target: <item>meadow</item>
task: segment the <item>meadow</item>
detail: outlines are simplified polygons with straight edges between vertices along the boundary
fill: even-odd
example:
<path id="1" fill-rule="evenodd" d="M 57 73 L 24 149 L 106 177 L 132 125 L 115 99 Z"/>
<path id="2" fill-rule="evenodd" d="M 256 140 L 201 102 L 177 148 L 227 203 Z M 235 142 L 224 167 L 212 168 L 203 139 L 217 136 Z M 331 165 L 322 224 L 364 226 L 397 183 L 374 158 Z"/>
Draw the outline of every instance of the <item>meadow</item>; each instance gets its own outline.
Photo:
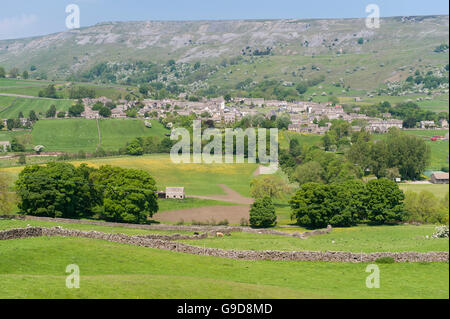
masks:
<path id="1" fill-rule="evenodd" d="M 435 225 L 429 225 L 413 226 L 409 225 L 387 226 L 374 226 L 360 225 L 356 227 L 346 228 L 334 228 L 331 233 L 323 235 L 311 237 L 305 240 L 298 239 L 298 238 L 264 234 L 242 233 L 233 233 L 232 236 L 224 238 L 209 238 L 191 242 L 192 245 L 203 247 L 245 250 L 273 250 L 296 251 L 308 250 L 309 251 L 349 251 L 357 253 L 415 251 L 419 252 L 436 251 L 449 251 L 449 239 L 431 239 L 431 235 L 435 232 Z M 302 232 L 302 229 L 292 228 L 291 231 Z M 286 228 L 278 228 L 277 230 L 286 230 Z"/>
<path id="2" fill-rule="evenodd" d="M 254 173 L 259 166 L 256 164 L 197 164 L 173 163 L 168 154 L 157 154 L 135 157 L 129 156 L 91 159 L 72 161 L 73 164 L 78 165 L 85 163 L 93 167 L 99 167 L 103 165 L 109 165 L 127 168 L 141 169 L 150 173 L 156 181 L 158 189 L 165 189 L 165 187 L 185 187 L 186 194 L 191 195 L 225 195 L 224 191 L 219 185 L 224 184 L 244 196 L 249 197 L 249 185 Z M 24 167 L 19 166 L 0 169 L 10 175 L 15 179 Z"/>
<path id="3" fill-rule="evenodd" d="M 21 111 L 24 117 L 28 117 L 31 110 L 34 110 L 39 118 L 45 118 L 45 113 L 50 109 L 51 105 L 55 105 L 57 112 L 63 111 L 67 112 L 70 107 L 72 106 L 73 102 L 72 100 L 56 100 L 48 99 L 32 98 L 34 99 L 28 98 L 18 97 L 14 98 L 9 96 L 0 96 L 0 105 L 5 105 L 2 107 L 0 107 L 0 118 L 17 118 Z"/>
<path id="4" fill-rule="evenodd" d="M 186 194 L 191 195 L 221 195 L 225 194 L 219 184 L 226 185 L 242 195 L 249 197 L 249 185 L 255 171 L 259 166 L 256 164 L 193 164 L 195 163 L 188 164 L 184 163 L 176 164 L 172 162 L 168 154 L 148 155 L 137 157 L 123 157 L 87 160 L 73 162 L 76 164 L 87 163 L 95 167 L 103 165 L 108 165 L 139 169 L 147 171 L 154 177 L 157 182 L 158 189 L 163 189 L 166 187 L 185 187 Z"/>
<path id="5" fill-rule="evenodd" d="M 29 87 L 39 86 L 43 86 L 46 84 L 51 82 L 44 81 L 30 80 L 20 80 L 14 79 L 0 78 L 0 88 L 13 87 L 26 87 L 31 86 Z"/>
<path id="6" fill-rule="evenodd" d="M 414 192 L 419 193 L 423 191 L 427 191 L 433 193 L 437 198 L 441 199 L 445 197 L 445 195 L 449 193 L 449 185 L 441 184 L 400 184 L 400 189 L 401 189 L 405 192 L 410 191 Z"/>
<path id="7" fill-rule="evenodd" d="M 204 256 L 198 256 L 83 238 L 42 237 L 5 241 L 0 241 L 0 280 L 2 284 L 0 291 L 0 298 L 35 298 L 44 299 L 67 298 L 178 298 L 182 299 L 215 298 L 233 299 L 238 298 L 282 298 L 287 299 L 318 298 L 449 298 L 449 272 L 448 263 L 412 263 L 380 264 L 381 280 L 381 289 L 366 289 L 366 264 L 314 262 L 267 261 L 253 261 L 235 260 Z M 77 264 L 80 268 L 80 289 L 69 289 L 65 288 L 66 276 L 65 270 L 68 264 Z"/>
<path id="8" fill-rule="evenodd" d="M 44 145 L 47 151 L 55 151 L 76 153 L 82 150 L 86 152 L 94 152 L 99 145 L 105 150 L 117 150 L 124 146 L 134 138 L 146 136 L 157 136 L 162 138 L 168 131 L 157 121 L 151 121 L 153 128 L 146 128 L 143 120 L 129 119 L 102 119 L 98 120 L 100 132 L 100 138 L 98 133 L 97 120 L 75 119 L 63 119 L 61 120 L 46 120 L 38 121 L 34 126 L 32 131 L 33 145 Z"/>

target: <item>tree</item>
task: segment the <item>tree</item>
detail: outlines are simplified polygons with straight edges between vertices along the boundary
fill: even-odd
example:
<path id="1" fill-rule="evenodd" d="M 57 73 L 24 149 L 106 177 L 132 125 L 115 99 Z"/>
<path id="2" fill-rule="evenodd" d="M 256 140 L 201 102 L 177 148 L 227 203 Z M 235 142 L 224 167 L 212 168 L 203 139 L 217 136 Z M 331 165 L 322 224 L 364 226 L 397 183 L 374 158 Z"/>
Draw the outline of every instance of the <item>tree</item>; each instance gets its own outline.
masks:
<path id="1" fill-rule="evenodd" d="M 15 197 L 14 193 L 10 190 L 9 186 L 10 184 L 10 180 L 7 174 L 1 173 L 0 174 L 0 214 L 10 214 L 15 203 Z"/>
<path id="2" fill-rule="evenodd" d="M 6 73 L 4 68 L 2 67 L 0 67 L 0 78 L 5 78 L 6 77 Z"/>
<path id="3" fill-rule="evenodd" d="M 430 160 L 430 149 L 424 140 L 416 136 L 408 135 L 396 130 L 392 130 L 388 135 L 388 139 L 386 141 L 386 146 L 389 151 L 387 160 L 390 168 L 393 167 L 397 167 L 403 179 L 418 179 L 427 166 Z"/>
<path id="4" fill-rule="evenodd" d="M 379 224 L 388 222 L 401 221 L 404 217 L 404 206 L 403 201 L 405 198 L 403 191 L 399 188 L 398 184 L 385 178 L 375 180 L 371 180 L 367 185 L 368 196 L 367 200 L 368 220 L 374 223 L 378 223 Z"/>
<path id="5" fill-rule="evenodd" d="M 412 222 L 429 223 L 437 224 L 438 223 L 445 223 L 448 217 L 448 204 L 446 208 L 445 203 L 437 200 L 436 196 L 432 193 L 427 191 L 423 191 L 419 193 L 409 191 L 405 195 L 405 209 L 408 214 L 408 221 Z"/>
<path id="6" fill-rule="evenodd" d="M 25 150 L 25 146 L 18 141 L 17 138 L 14 137 L 11 141 L 10 143 L 11 145 L 11 150 L 14 152 L 24 152 Z"/>
<path id="7" fill-rule="evenodd" d="M 296 219 L 298 224 L 301 225 L 312 228 L 318 228 L 327 226 L 330 218 L 328 208 L 323 205 L 328 195 L 328 186 L 323 184 L 315 183 L 308 183 L 303 185 L 302 185 L 295 195 L 290 199 L 291 213 L 291 218 Z"/>
<path id="8" fill-rule="evenodd" d="M 104 106 L 105 107 L 101 107 L 99 111 L 99 115 L 106 118 L 111 116 L 112 112 L 108 107 Z"/>
<path id="9" fill-rule="evenodd" d="M 39 91 L 38 96 L 41 97 L 54 98 L 58 98 L 55 87 L 53 84 L 51 84 L 43 90 Z"/>
<path id="10" fill-rule="evenodd" d="M 28 79 L 29 78 L 29 74 L 28 71 L 24 70 L 26 71 L 23 71 L 22 76 L 23 79 Z"/>
<path id="11" fill-rule="evenodd" d="M 303 82 L 299 83 L 296 87 L 296 89 L 300 95 L 301 95 L 307 92 L 308 88 L 307 84 Z"/>
<path id="12" fill-rule="evenodd" d="M 85 109 L 81 101 L 79 100 L 76 104 L 71 106 L 68 111 L 70 117 L 80 117 L 81 115 L 81 113 L 83 113 Z"/>
<path id="13" fill-rule="evenodd" d="M 46 113 L 46 117 L 49 118 L 54 118 L 56 115 L 56 111 L 57 113 L 56 107 L 55 105 L 51 105 L 49 109 Z"/>
<path id="14" fill-rule="evenodd" d="M 154 180 L 147 172 L 133 169 L 125 169 L 117 167 L 103 166 L 91 174 L 91 181 L 94 185 L 96 192 L 102 200 L 93 210 L 102 217 L 101 218 L 109 221 L 120 222 L 146 223 L 148 218 L 152 216 L 158 210 L 158 206 L 156 194 L 156 184 Z"/>
<path id="15" fill-rule="evenodd" d="M 20 165 L 25 165 L 26 163 L 26 156 L 23 154 L 22 153 L 19 157 L 18 162 L 16 162 Z"/>
<path id="16" fill-rule="evenodd" d="M 250 218 L 249 220 L 251 227 L 258 228 L 265 228 L 272 227 L 276 225 L 277 217 L 275 212 L 275 208 L 270 197 L 267 196 L 256 200 L 252 205 L 250 211 Z"/>
<path id="17" fill-rule="evenodd" d="M 76 168 L 72 164 L 59 162 L 51 162 L 44 166 L 35 165 L 25 167 L 16 182 L 16 192 L 20 199 L 18 206 L 25 214 L 39 216 L 72 218 L 89 217 L 92 213 L 91 207 L 101 201 L 94 189 L 89 179 L 90 174 L 96 169 L 91 168 L 84 164 Z"/>
<path id="18" fill-rule="evenodd" d="M 332 103 L 332 105 L 337 105 L 339 103 L 339 99 L 335 96 L 330 96 L 328 99 L 328 101 Z"/>
<path id="19" fill-rule="evenodd" d="M 7 129 L 9 130 L 13 130 L 11 129 L 15 128 L 15 124 L 13 119 L 7 119 Z"/>
<path id="20" fill-rule="evenodd" d="M 129 143 L 128 143 L 126 148 L 128 156 L 129 155 L 135 155 L 133 156 L 143 155 L 144 151 L 138 139 L 136 139 Z"/>
<path id="21" fill-rule="evenodd" d="M 57 113 L 57 117 L 60 118 L 65 118 L 66 114 L 66 112 L 62 111 L 61 111 Z"/>
<path id="22" fill-rule="evenodd" d="M 364 39 L 363 38 L 359 38 L 357 42 L 357 43 L 361 45 L 364 44 Z"/>
<path id="23" fill-rule="evenodd" d="M 324 183 L 322 176 L 324 175 L 324 171 L 322 167 L 317 161 L 311 161 L 304 164 L 300 165 L 296 168 L 293 176 L 300 185 L 313 182 L 316 183 Z"/>
<path id="24" fill-rule="evenodd" d="M 250 191 L 252 198 L 259 199 L 267 196 L 271 198 L 280 198 L 284 194 L 289 192 L 288 186 L 281 177 L 276 176 L 272 175 L 268 175 L 264 176 L 261 176 L 253 179 L 250 184 Z"/>
<path id="25" fill-rule="evenodd" d="M 276 126 L 279 130 L 286 129 L 286 131 L 291 123 L 291 122 L 290 118 L 287 116 L 281 116 L 277 118 L 275 122 Z"/>
<path id="26" fill-rule="evenodd" d="M 30 122 L 34 123 L 34 122 L 38 121 L 38 118 L 34 110 L 31 110 L 29 113 L 29 117 L 28 117 L 30 121 Z"/>

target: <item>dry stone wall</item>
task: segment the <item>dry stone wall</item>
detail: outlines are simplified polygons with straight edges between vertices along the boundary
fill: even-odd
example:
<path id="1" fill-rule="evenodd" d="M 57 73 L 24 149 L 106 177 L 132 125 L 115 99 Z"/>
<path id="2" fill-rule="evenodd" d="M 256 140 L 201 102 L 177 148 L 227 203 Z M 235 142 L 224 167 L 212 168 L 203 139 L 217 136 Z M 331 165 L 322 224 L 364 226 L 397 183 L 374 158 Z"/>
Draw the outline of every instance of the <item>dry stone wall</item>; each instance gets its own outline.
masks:
<path id="1" fill-rule="evenodd" d="M 160 224 L 148 225 L 132 224 L 108 222 L 89 220 L 80 220 L 59 218 L 41 217 L 26 215 L 7 215 L 5 216 L 0 216 L 0 219 L 5 218 L 9 219 L 32 220 L 77 224 L 79 224 L 116 227 L 123 227 L 139 229 L 175 231 L 186 231 L 202 233 L 206 233 L 210 235 L 214 235 L 217 233 L 229 234 L 235 232 L 240 232 L 264 234 L 278 235 L 283 236 L 300 238 L 305 239 L 312 236 L 325 234 L 332 232 L 332 227 L 330 226 L 326 229 L 320 230 L 308 231 L 301 233 L 296 232 L 292 233 L 283 232 L 270 229 L 254 229 L 249 227 L 235 226 L 207 226 L 185 225 L 174 225 Z"/>
<path id="2" fill-rule="evenodd" d="M 0 240 L 9 240 L 21 238 L 47 236 L 81 237 L 134 245 L 157 249 L 169 250 L 183 253 L 247 260 L 274 260 L 299 261 L 351 262 L 353 263 L 364 262 L 375 262 L 378 258 L 387 257 L 391 257 L 397 262 L 448 262 L 449 258 L 449 252 L 429 252 L 425 253 L 411 252 L 391 252 L 369 253 L 336 252 L 288 251 L 250 251 L 228 250 L 212 248 L 204 248 L 176 242 L 159 238 L 150 238 L 147 236 L 129 236 L 122 234 L 110 234 L 93 231 L 88 231 L 70 230 L 59 227 L 48 228 L 34 227 L 28 227 L 26 228 L 0 231 Z"/>

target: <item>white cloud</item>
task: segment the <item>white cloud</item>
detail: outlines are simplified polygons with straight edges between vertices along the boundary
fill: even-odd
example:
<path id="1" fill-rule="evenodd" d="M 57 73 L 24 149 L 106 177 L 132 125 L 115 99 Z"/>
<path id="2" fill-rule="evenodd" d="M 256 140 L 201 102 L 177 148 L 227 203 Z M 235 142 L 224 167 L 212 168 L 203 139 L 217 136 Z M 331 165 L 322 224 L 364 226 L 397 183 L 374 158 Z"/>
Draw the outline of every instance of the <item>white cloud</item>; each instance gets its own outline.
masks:
<path id="1" fill-rule="evenodd" d="M 34 14 L 21 14 L 23 15 L 12 17 L 7 17 L 0 20 L 0 39 L 5 39 L 19 37 L 28 31 L 32 30 L 32 27 L 38 22 L 38 17 Z"/>

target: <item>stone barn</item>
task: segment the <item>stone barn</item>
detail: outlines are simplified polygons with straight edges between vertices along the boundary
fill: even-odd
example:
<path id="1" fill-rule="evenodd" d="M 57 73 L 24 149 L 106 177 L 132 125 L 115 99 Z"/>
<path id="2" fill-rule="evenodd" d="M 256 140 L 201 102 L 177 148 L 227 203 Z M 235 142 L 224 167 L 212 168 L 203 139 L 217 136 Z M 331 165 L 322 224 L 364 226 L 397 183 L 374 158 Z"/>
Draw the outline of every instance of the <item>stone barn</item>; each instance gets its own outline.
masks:
<path id="1" fill-rule="evenodd" d="M 165 190 L 166 198 L 167 199 L 184 199 L 185 197 L 185 192 L 184 187 L 166 187 L 166 192 Z"/>
<path id="2" fill-rule="evenodd" d="M 438 172 L 440 173 L 434 173 L 431 177 L 431 182 L 434 184 L 449 184 L 449 173 L 444 173 Z"/>

